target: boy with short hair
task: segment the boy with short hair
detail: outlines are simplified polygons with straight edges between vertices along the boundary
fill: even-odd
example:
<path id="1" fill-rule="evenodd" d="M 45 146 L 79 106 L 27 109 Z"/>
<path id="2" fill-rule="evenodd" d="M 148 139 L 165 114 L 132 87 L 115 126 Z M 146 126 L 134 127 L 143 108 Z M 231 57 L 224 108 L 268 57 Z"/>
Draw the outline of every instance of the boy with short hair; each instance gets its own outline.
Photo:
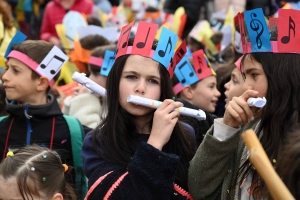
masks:
<path id="1" fill-rule="evenodd" d="M 67 58 L 57 47 L 50 43 L 43 41 L 36 41 L 28 40 L 14 46 L 8 56 L 6 73 L 2 77 L 3 85 L 6 92 L 8 117 L 3 119 L 0 123 L 0 156 L 5 159 L 8 148 L 16 148 L 34 143 L 58 151 L 62 160 L 62 162 L 75 167 L 76 178 L 72 176 L 70 182 L 76 183 L 76 191 L 79 198 L 83 198 L 83 193 L 81 187 L 85 184 L 83 178 L 78 180 L 78 176 L 80 176 L 82 171 L 79 163 L 81 144 L 85 133 L 91 130 L 86 127 L 84 132 L 80 123 L 74 118 L 63 116 L 57 101 L 53 95 L 48 93 L 51 87 L 54 83 L 54 79 L 59 76 L 59 71 L 61 67 L 65 62 Z"/>

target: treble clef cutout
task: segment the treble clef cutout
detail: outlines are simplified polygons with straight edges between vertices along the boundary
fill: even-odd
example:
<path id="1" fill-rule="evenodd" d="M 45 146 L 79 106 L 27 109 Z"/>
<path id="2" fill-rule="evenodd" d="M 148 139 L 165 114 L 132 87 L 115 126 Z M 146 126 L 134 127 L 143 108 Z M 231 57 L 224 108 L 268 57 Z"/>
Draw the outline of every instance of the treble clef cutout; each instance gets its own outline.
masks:
<path id="1" fill-rule="evenodd" d="M 257 33 L 256 40 L 256 44 L 259 49 L 262 47 L 262 41 L 260 37 L 261 37 L 264 31 L 264 28 L 262 22 L 257 19 L 253 19 L 257 17 L 257 14 L 255 13 L 251 13 L 251 17 L 250 28 Z"/>
<path id="2" fill-rule="evenodd" d="M 281 42 L 284 44 L 286 44 L 290 42 L 290 34 L 291 30 L 293 30 L 294 36 L 295 38 L 295 31 L 296 25 L 292 18 L 291 17 L 290 15 L 289 18 L 289 31 L 288 36 L 284 36 L 281 38 Z"/>

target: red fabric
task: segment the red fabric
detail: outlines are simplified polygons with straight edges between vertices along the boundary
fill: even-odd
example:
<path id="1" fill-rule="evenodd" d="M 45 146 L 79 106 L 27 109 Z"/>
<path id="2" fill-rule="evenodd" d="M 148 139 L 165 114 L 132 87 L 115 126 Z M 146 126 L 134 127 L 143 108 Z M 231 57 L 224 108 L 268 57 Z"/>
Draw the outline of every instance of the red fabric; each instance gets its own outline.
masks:
<path id="1" fill-rule="evenodd" d="M 54 36 L 58 38 L 58 36 L 56 32 L 55 25 L 58 24 L 62 23 L 63 18 L 64 16 L 67 12 L 61 5 L 59 0 L 51 0 L 47 5 L 45 9 L 41 28 L 41 34 L 40 39 L 48 41 L 51 36 Z M 75 11 L 88 15 L 92 13 L 93 4 L 91 0 L 75 0 L 74 4 L 73 5 L 70 9 L 70 10 Z"/>

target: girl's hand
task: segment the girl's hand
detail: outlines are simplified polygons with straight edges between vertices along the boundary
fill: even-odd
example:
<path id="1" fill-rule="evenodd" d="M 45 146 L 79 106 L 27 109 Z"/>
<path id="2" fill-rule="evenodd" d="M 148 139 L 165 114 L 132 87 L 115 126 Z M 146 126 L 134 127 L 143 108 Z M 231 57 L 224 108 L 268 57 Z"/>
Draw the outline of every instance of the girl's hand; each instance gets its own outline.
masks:
<path id="1" fill-rule="evenodd" d="M 231 101 L 228 104 L 226 108 L 223 120 L 223 123 L 234 128 L 238 127 L 242 124 L 246 125 L 247 124 L 249 119 L 252 120 L 254 119 L 254 114 L 258 109 L 259 108 L 252 107 L 250 108 L 247 102 L 247 100 L 251 97 L 257 97 L 258 93 L 257 91 L 253 90 L 248 90 L 244 92 L 242 96 L 238 97 L 233 97 Z"/>
<path id="2" fill-rule="evenodd" d="M 72 97 L 78 96 L 78 95 L 86 93 L 89 93 L 89 90 L 84 86 L 76 86 L 78 87 L 74 87 L 72 90 Z"/>
<path id="3" fill-rule="evenodd" d="M 173 131 L 174 127 L 178 120 L 179 116 L 180 116 L 179 111 L 173 109 L 184 106 L 181 102 L 175 102 L 171 99 L 167 99 L 163 101 L 163 102 L 157 109 L 154 114 L 152 127 L 149 139 L 148 140 L 148 144 L 149 144 L 160 150 L 163 148 L 163 147 L 169 140 Z"/>

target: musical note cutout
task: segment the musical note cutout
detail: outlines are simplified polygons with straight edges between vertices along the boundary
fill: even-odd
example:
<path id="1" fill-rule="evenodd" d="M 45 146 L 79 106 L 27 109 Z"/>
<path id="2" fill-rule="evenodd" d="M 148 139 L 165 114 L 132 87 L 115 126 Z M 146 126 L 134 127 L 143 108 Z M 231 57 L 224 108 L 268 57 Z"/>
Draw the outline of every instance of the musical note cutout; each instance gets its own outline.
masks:
<path id="1" fill-rule="evenodd" d="M 109 73 L 114 63 L 115 56 L 115 52 L 108 50 L 106 50 L 103 63 L 100 73 L 100 74 L 104 76 L 108 76 Z"/>
<path id="2" fill-rule="evenodd" d="M 159 62 L 167 68 L 168 68 L 169 65 L 172 58 L 174 54 L 174 49 L 178 37 L 172 32 L 164 27 L 162 29 L 161 36 L 158 43 L 156 50 L 154 54 L 153 59 Z"/>
<path id="3" fill-rule="evenodd" d="M 300 16 L 299 11 L 295 10 L 286 10 L 280 9 L 279 11 L 278 24 L 278 38 L 277 43 L 278 51 L 281 52 L 291 52 L 300 53 L 300 50 L 298 46 L 300 42 L 300 19 L 299 21 Z"/>
<path id="4" fill-rule="evenodd" d="M 272 49 L 270 41 L 270 34 L 268 28 L 268 26 L 265 19 L 262 8 L 259 8 L 248 11 L 245 11 L 244 14 L 246 24 L 249 37 L 252 44 L 252 52 L 262 52 L 271 51 Z"/>
<path id="5" fill-rule="evenodd" d="M 156 33 L 158 26 L 157 24 L 148 23 L 143 21 L 140 21 L 137 29 L 137 33 L 135 37 L 131 53 L 134 54 L 143 55 L 141 56 L 149 57 L 150 53 L 151 49 L 152 51 L 152 46 Z"/>
<path id="6" fill-rule="evenodd" d="M 182 85 L 183 86 L 191 85 L 199 80 L 199 79 L 196 74 L 192 66 L 186 57 L 184 57 L 177 65 L 174 72 L 177 78 Z"/>
<path id="7" fill-rule="evenodd" d="M 134 24 L 134 21 L 129 24 L 123 27 L 120 34 L 120 37 L 117 44 L 116 56 L 115 60 L 116 59 L 120 56 L 126 54 L 127 47 L 128 45 L 128 41 L 131 31 L 132 28 Z"/>
<path id="8" fill-rule="evenodd" d="M 26 40 L 27 36 L 22 33 L 23 32 L 18 31 L 17 32 L 12 39 L 9 44 L 6 50 L 4 57 L 7 58 L 7 57 L 12 50 L 12 46 L 16 44 L 18 44 Z"/>
<path id="9" fill-rule="evenodd" d="M 172 78 L 174 73 L 175 67 L 181 60 L 185 55 L 187 51 L 186 42 L 186 41 L 185 39 L 177 49 L 172 60 L 171 61 L 170 66 L 169 64 L 168 70 L 170 77 L 171 78 Z"/>
<path id="10" fill-rule="evenodd" d="M 63 65 L 68 61 L 68 57 L 56 46 L 55 45 L 43 60 L 37 68 L 36 70 L 40 75 L 45 76 L 50 80 L 52 80 L 54 76 L 58 73 Z"/>
<path id="11" fill-rule="evenodd" d="M 194 66 L 195 71 L 199 79 L 201 80 L 209 76 L 212 76 L 213 74 L 211 69 L 208 65 L 204 54 L 203 50 L 198 50 L 192 54 Z"/>
<path id="12" fill-rule="evenodd" d="M 295 23 L 291 17 L 290 15 L 289 18 L 289 31 L 288 36 L 285 36 L 281 37 L 281 42 L 284 44 L 286 44 L 290 42 L 291 35 L 290 37 L 291 29 L 293 32 L 293 37 L 295 37 L 295 25 L 296 27 Z"/>

